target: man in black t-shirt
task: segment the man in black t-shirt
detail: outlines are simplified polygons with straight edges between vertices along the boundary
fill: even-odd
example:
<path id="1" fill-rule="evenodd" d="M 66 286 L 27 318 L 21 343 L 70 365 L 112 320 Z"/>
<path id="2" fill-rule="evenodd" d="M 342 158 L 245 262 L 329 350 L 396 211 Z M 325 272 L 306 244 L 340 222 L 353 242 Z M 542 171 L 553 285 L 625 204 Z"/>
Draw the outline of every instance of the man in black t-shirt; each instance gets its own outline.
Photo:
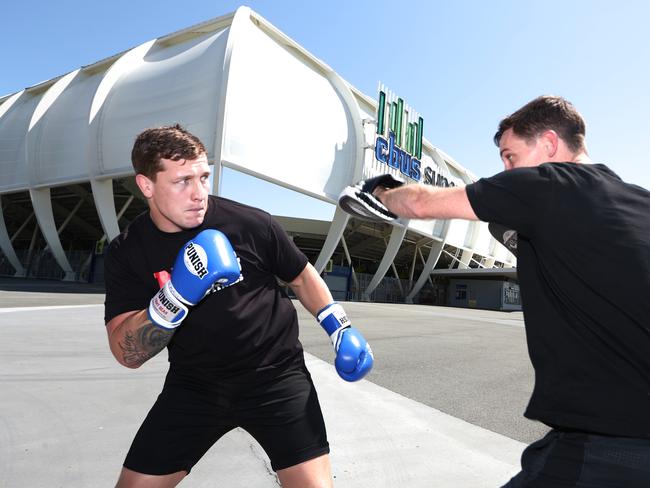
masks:
<path id="1" fill-rule="evenodd" d="M 650 279 L 650 191 L 624 182 L 604 164 L 592 164 L 585 149 L 585 122 L 572 105 L 561 97 L 543 96 L 532 101 L 502 121 L 494 138 L 506 171 L 463 187 L 441 189 L 423 185 L 403 185 L 390 190 L 381 184 L 373 190 L 368 182 L 356 186 L 378 198 L 391 213 L 401 217 L 425 219 L 464 219 L 490 222 L 492 232 L 516 254 L 529 353 L 535 372 L 535 386 L 525 415 L 551 426 L 549 434 L 526 449 L 522 457 L 522 470 L 505 487 L 650 487 Z M 388 185 L 399 184 L 383 178 Z"/>
<path id="2" fill-rule="evenodd" d="M 117 486 L 176 486 L 190 471 L 193 466 L 222 435 L 239 426 L 251 434 L 265 449 L 283 487 L 332 487 L 327 436 L 316 391 L 304 363 L 296 310 L 276 279 L 285 281 L 305 308 L 313 314 L 330 337 L 336 353 L 336 372 L 347 381 L 358 381 L 370 371 L 373 363 L 372 351 L 362 335 L 351 325 L 340 304 L 334 303 L 328 288 L 304 255 L 267 212 L 208 194 L 210 170 L 202 142 L 178 125 L 145 130 L 137 138 L 131 153 L 137 181 L 150 209 L 136 218 L 109 246 L 105 263 L 106 296 L 105 319 L 111 352 L 122 365 L 136 369 L 167 346 L 170 366 L 163 389 L 140 428 L 127 455 Z"/>

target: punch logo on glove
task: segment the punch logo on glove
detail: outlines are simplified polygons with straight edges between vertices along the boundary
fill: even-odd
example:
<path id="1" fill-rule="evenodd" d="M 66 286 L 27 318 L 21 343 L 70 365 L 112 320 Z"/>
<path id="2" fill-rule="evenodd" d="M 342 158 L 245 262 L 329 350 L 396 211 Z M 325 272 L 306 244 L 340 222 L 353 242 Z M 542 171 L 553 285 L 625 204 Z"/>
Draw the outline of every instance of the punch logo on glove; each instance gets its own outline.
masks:
<path id="1" fill-rule="evenodd" d="M 155 324 L 166 329 L 172 329 L 179 326 L 189 312 L 188 306 L 194 306 L 204 298 L 215 286 L 226 287 L 242 280 L 242 272 L 240 263 L 231 243 L 223 233 L 215 229 L 206 229 L 198 234 L 185 245 L 178 253 L 172 269 L 171 278 L 166 281 L 162 287 L 151 300 L 148 310 L 149 319 Z M 156 277 L 164 281 L 167 277 L 161 275 Z"/>
<path id="2" fill-rule="evenodd" d="M 207 269 L 208 263 L 206 252 L 201 246 L 191 241 L 185 248 L 184 257 L 184 263 L 187 269 L 193 274 L 201 279 L 203 279 L 208 273 Z"/>
<path id="3" fill-rule="evenodd" d="M 166 296 L 165 292 L 162 288 L 158 293 L 155 299 L 156 309 L 160 312 L 162 316 L 174 316 L 182 309 L 178 306 L 170 299 Z"/>

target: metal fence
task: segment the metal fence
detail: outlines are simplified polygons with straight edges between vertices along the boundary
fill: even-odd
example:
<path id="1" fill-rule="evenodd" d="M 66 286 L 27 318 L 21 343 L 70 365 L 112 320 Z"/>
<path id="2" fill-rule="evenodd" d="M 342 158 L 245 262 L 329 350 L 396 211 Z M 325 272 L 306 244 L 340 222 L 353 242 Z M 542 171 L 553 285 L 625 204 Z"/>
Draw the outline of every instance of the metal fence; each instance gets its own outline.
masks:
<path id="1" fill-rule="evenodd" d="M 19 260 L 26 269 L 26 276 L 31 278 L 52 279 L 58 280 L 63 279 L 65 274 L 49 250 L 38 250 L 34 251 L 30 254 L 28 250 L 19 250 L 16 253 Z M 94 250 L 75 250 L 66 252 L 67 259 L 75 273 L 75 281 L 88 281 L 89 266 L 91 254 Z M 0 255 L 0 276 L 15 276 L 15 270 L 8 260 L 4 255 Z"/>
<path id="2" fill-rule="evenodd" d="M 414 283 L 407 280 L 390 277 L 385 276 L 368 297 L 363 294 L 372 280 L 373 274 L 358 273 L 356 274 L 358 286 L 352 283 L 348 298 L 351 301 L 366 301 L 378 303 L 405 303 L 406 296 L 408 295 Z M 413 303 L 418 303 L 440 305 L 445 304 L 446 298 L 446 292 L 444 286 L 433 285 L 429 280 L 413 298 Z"/>

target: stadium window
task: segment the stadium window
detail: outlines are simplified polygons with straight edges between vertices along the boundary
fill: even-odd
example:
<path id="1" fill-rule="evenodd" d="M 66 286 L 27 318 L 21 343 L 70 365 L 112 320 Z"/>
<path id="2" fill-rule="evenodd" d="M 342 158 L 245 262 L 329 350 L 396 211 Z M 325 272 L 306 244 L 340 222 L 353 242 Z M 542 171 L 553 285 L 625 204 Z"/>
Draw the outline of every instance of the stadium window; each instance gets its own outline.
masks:
<path id="1" fill-rule="evenodd" d="M 467 298 L 467 285 L 463 284 L 457 284 L 456 287 L 455 299 L 458 300 L 466 300 Z"/>

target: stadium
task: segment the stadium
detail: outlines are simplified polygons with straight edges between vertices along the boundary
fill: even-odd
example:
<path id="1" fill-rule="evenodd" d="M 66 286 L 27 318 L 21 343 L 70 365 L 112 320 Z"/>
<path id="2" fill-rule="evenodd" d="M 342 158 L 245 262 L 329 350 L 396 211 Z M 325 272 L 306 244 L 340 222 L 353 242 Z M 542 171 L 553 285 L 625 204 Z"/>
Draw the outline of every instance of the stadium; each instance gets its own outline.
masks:
<path id="1" fill-rule="evenodd" d="M 222 192 L 222 168 L 232 169 L 334 205 L 342 188 L 364 178 L 390 172 L 410 184 L 463 185 L 476 180 L 474 175 L 422 135 L 426 118 L 381 84 L 372 96 L 360 92 L 325 64 L 246 6 L 236 12 L 163 36 L 29 88 L 0 97 L 0 275 L 96 283 L 103 281 L 103 249 L 147 206 L 134 181 L 130 152 L 135 136 L 146 127 L 180 123 L 203 140 L 214 168 L 213 194 Z M 514 257 L 490 235 L 486 223 L 462 221 L 399 221 L 393 225 L 356 221 L 337 208 L 331 221 L 275 216 L 325 278 L 336 299 L 364 301 L 415 303 L 509 310 L 521 309 Z"/>

